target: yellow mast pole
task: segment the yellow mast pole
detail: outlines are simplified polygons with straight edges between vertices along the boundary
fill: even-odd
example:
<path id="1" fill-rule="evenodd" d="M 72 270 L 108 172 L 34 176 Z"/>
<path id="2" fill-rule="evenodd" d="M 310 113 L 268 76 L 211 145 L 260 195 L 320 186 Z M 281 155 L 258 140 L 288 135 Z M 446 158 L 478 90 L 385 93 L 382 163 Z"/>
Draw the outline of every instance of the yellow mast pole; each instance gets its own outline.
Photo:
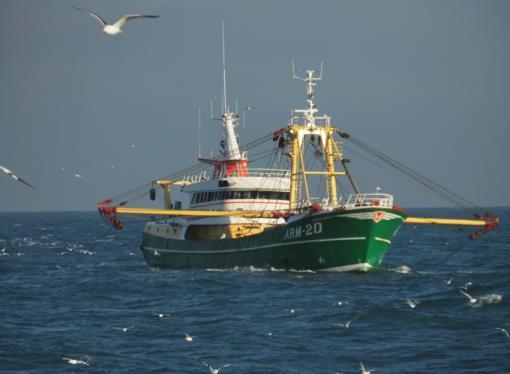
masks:
<path id="1" fill-rule="evenodd" d="M 290 187 L 289 206 L 289 210 L 293 210 L 297 209 L 298 182 L 299 172 L 299 161 L 298 163 L 299 148 L 300 148 L 298 135 L 296 129 L 297 126 L 290 126 L 290 133 L 292 137 L 291 163 L 291 174 Z"/>
<path id="2" fill-rule="evenodd" d="M 332 130 L 328 125 L 326 128 L 326 155 L 328 179 L 329 180 L 328 187 L 329 204 L 333 206 L 337 206 L 337 191 L 335 173 L 334 158 L 332 141 L 333 143 Z"/>
<path id="3" fill-rule="evenodd" d="M 307 205 L 310 205 L 310 197 L 308 185 L 307 180 L 306 172 L 305 168 L 303 151 L 301 146 L 299 146 L 299 152 L 301 167 L 301 173 L 303 180 L 304 185 L 305 187 L 305 191 L 307 199 Z"/>

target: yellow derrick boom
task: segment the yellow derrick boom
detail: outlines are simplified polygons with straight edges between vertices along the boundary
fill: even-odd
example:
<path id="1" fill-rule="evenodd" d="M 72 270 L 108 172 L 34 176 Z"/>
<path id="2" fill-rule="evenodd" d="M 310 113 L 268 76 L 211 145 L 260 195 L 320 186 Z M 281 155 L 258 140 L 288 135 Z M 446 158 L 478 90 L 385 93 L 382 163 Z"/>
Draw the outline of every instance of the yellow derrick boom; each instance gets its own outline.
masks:
<path id="1" fill-rule="evenodd" d="M 135 214 L 142 215 L 165 216 L 177 216 L 200 217 L 213 217 L 234 216 L 252 218 L 258 218 L 262 217 L 271 218 L 275 216 L 272 212 L 250 211 L 212 211 L 192 210 L 152 209 L 118 207 L 113 209 L 112 213 L 121 214 Z"/>
<path id="2" fill-rule="evenodd" d="M 436 218 L 414 217 L 407 217 L 404 222 L 408 224 L 426 224 L 449 225 L 474 226 L 487 226 L 487 220 L 477 219 L 462 219 L 440 218 Z"/>
<path id="3" fill-rule="evenodd" d="M 161 216 L 177 216 L 200 217 L 217 217 L 234 216 L 250 218 L 272 218 L 276 216 L 273 212 L 251 211 L 213 211 L 195 210 L 155 209 L 137 208 L 117 207 L 112 209 L 112 213 L 121 214 L 146 215 Z M 471 226 L 487 226 L 487 224 L 493 223 L 493 221 L 481 219 L 464 219 L 442 218 L 408 217 L 403 222 L 407 224 L 427 224 L 448 225 Z"/>

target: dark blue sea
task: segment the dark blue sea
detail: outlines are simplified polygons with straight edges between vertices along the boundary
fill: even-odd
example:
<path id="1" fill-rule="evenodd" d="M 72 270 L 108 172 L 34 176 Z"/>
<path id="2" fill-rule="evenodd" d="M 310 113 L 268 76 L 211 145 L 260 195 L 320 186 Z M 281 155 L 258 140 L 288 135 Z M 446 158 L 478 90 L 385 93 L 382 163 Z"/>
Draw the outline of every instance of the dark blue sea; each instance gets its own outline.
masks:
<path id="1" fill-rule="evenodd" d="M 474 242 L 467 238 L 472 229 L 430 226 L 404 226 L 394 240 L 381 268 L 367 273 L 325 273 L 278 271 L 269 269 L 193 270 L 161 270 L 150 268 L 145 262 L 139 249 L 143 224 L 135 221 L 121 231 L 111 230 L 94 212 L 56 213 L 0 213 L 0 372 L 56 373 L 60 372 L 209 373 L 206 363 L 217 369 L 227 364 L 219 373 L 361 373 L 360 364 L 379 373 L 510 373 L 510 323 L 510 209 L 494 209 L 503 222 L 499 228 Z M 422 216 L 451 216 L 458 212 L 446 209 L 411 210 Z M 478 302 L 471 304 L 459 290 L 463 286 Z M 420 303 L 414 308 L 408 306 L 406 299 Z M 186 334 L 194 337 L 190 342 L 185 339 Z"/>

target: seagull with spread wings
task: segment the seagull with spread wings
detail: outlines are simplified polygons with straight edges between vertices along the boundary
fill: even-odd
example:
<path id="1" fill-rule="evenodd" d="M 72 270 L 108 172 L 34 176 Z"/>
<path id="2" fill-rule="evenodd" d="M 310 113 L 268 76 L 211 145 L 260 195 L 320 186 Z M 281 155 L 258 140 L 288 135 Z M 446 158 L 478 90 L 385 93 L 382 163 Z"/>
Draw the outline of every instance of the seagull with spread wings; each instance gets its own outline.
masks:
<path id="1" fill-rule="evenodd" d="M 76 7 L 72 7 L 76 10 L 82 11 L 86 12 L 99 21 L 103 26 L 101 31 L 107 35 L 113 36 L 118 34 L 122 32 L 122 28 L 128 21 L 140 18 L 157 18 L 161 16 L 157 15 L 152 15 L 132 14 L 126 15 L 122 17 L 113 24 L 109 24 L 105 19 L 93 11 L 80 8 Z"/>
<path id="2" fill-rule="evenodd" d="M 12 178 L 26 185 L 31 188 L 36 188 L 28 182 L 14 174 L 12 171 L 5 167 L 1 165 L 0 166 L 0 170 Z"/>

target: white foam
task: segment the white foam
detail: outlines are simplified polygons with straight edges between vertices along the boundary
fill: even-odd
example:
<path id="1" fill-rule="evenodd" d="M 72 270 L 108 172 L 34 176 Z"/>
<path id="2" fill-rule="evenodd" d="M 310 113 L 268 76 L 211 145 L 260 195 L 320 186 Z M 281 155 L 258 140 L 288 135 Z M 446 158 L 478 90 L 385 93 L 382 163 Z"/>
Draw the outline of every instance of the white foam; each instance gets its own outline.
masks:
<path id="1" fill-rule="evenodd" d="M 497 303 L 501 302 L 502 298 L 503 298 L 501 294 L 487 294 L 489 295 L 485 295 L 478 298 L 478 302 L 471 306 L 476 307 L 480 307 L 484 305 L 485 304 L 497 304 Z"/>

